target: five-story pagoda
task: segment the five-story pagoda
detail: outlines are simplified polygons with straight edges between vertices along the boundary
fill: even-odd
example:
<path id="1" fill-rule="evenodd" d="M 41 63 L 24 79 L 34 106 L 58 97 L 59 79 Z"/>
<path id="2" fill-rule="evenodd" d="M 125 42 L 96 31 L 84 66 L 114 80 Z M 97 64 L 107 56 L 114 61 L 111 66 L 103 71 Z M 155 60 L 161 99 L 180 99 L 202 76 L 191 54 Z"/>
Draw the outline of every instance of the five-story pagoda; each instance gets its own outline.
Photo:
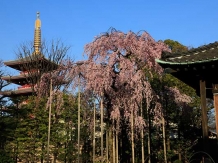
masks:
<path id="1" fill-rule="evenodd" d="M 20 74 L 15 76 L 5 76 L 1 78 L 6 81 L 12 83 L 19 85 L 18 89 L 13 91 L 4 91 L 0 92 L 0 94 L 1 94 L 7 97 L 20 96 L 26 96 L 31 95 L 35 92 L 33 88 L 43 73 L 50 71 L 57 68 L 57 64 L 54 63 L 45 58 L 43 54 L 42 55 L 41 44 L 41 22 L 39 18 L 39 12 L 37 12 L 37 18 L 35 22 L 34 42 L 33 46 L 34 50 L 31 55 L 28 55 L 24 57 L 20 57 L 19 59 L 11 61 L 8 61 L 4 62 L 5 65 L 12 68 L 17 70 L 20 71 Z"/>

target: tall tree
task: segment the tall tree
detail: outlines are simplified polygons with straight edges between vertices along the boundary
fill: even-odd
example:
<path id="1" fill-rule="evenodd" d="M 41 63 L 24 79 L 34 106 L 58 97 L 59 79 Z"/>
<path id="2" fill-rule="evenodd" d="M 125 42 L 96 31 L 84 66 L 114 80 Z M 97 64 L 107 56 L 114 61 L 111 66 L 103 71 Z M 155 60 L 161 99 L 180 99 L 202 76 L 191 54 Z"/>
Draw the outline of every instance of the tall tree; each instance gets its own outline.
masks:
<path id="1" fill-rule="evenodd" d="M 49 43 L 45 41 L 43 41 L 39 49 L 40 51 L 36 54 L 33 46 L 33 42 L 25 43 L 21 44 L 16 53 L 18 58 L 23 64 L 21 64 L 21 69 L 25 70 L 28 73 L 25 73 L 27 81 L 32 87 L 33 91 L 39 96 L 44 94 L 49 95 L 49 90 L 50 89 L 45 89 L 45 87 L 49 88 L 50 84 L 46 81 L 50 78 L 55 78 L 53 88 L 57 90 L 64 84 L 59 81 L 63 80 L 64 75 L 63 74 L 63 69 L 67 70 L 66 67 L 69 62 L 71 62 L 67 59 L 67 54 L 70 47 L 65 45 L 59 40 L 55 41 L 53 40 Z"/>
<path id="2" fill-rule="evenodd" d="M 190 142 L 194 143 L 194 141 L 197 138 L 194 132 L 187 134 L 187 131 L 191 130 L 193 131 L 197 129 L 196 127 L 199 126 L 199 97 L 197 97 L 195 90 L 191 88 L 171 75 L 166 73 L 161 79 L 157 74 L 157 76 L 154 74 L 151 84 L 153 88 L 156 93 L 160 97 L 163 108 L 164 117 L 166 133 L 166 142 L 167 156 L 168 162 L 173 156 L 177 155 L 172 151 L 178 150 L 180 156 L 182 155 L 179 151 L 183 151 L 187 150 L 183 153 L 183 155 L 186 153 L 189 146 Z M 190 100 L 191 96 L 191 103 L 187 104 Z M 189 138 L 184 135 L 190 135 Z M 187 126 L 184 128 L 181 126 Z M 181 143 L 181 149 L 179 146 Z"/>
<path id="3" fill-rule="evenodd" d="M 0 162 L 2 162 L 9 163 L 14 161 L 11 159 L 9 154 L 4 151 L 6 150 L 4 150 L 7 143 L 7 140 L 10 139 L 14 129 L 14 121 L 10 116 L 10 115 L 12 111 L 6 107 L 7 105 L 7 101 L 5 97 L 5 96 L 0 93 Z M 9 83 L 8 83 L 1 78 L 2 77 L 5 75 L 6 75 L 4 70 L 1 68 L 3 68 L 3 64 L 2 60 L 0 60 L 0 92 L 4 90 Z"/>
<path id="4" fill-rule="evenodd" d="M 10 84 L 1 78 L 5 75 L 6 75 L 3 69 L 2 70 L 3 64 L 2 60 L 0 60 L 0 92 L 3 91 L 4 88 L 8 85 Z M 3 108 L 3 107 L 5 103 L 5 99 L 4 101 L 5 95 L 4 97 L 1 93 L 0 96 L 0 105 L 1 113 Z"/>
<path id="5" fill-rule="evenodd" d="M 125 34 L 112 28 L 109 32 L 97 36 L 95 40 L 85 46 L 85 52 L 88 56 L 88 60 L 84 64 L 80 66 L 84 77 L 85 91 L 91 91 L 100 97 L 103 91 L 104 98 L 104 108 L 108 111 L 108 116 L 107 120 L 109 124 L 112 124 L 112 120 L 116 120 L 120 119 L 119 122 L 125 122 L 131 129 L 131 111 L 134 116 L 134 131 L 141 131 L 146 123 L 139 114 L 140 110 L 140 104 L 144 96 L 148 101 L 152 99 L 152 92 L 150 84 L 146 79 L 146 75 L 143 73 L 143 69 L 152 69 L 157 72 L 161 72 L 161 69 L 155 61 L 155 58 L 159 58 L 163 50 L 168 50 L 168 49 L 163 42 L 156 42 L 147 32 L 139 33 L 129 32 Z M 72 68 L 72 76 L 74 76 L 76 70 Z"/>
<path id="6" fill-rule="evenodd" d="M 177 41 L 175 41 L 170 39 L 166 39 L 165 41 L 164 39 L 164 43 L 171 49 L 172 53 L 176 53 L 188 51 L 188 47 L 184 45 L 183 45 Z"/>

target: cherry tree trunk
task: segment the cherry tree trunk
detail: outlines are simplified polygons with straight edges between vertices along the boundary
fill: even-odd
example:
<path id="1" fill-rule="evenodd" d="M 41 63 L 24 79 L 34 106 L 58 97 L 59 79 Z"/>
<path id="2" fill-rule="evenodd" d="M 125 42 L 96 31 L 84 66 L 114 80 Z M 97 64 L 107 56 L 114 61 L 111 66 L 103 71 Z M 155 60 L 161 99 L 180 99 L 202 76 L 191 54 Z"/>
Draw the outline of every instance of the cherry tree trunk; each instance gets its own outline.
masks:
<path id="1" fill-rule="evenodd" d="M 109 158 L 109 162 L 113 163 L 111 162 L 113 162 L 113 131 L 112 126 L 109 126 L 108 137 L 108 144 Z"/>
<path id="2" fill-rule="evenodd" d="M 150 114 L 148 110 L 148 109 L 147 107 L 148 119 L 148 157 L 149 155 L 148 159 L 148 163 L 151 163 L 151 123 Z"/>
<path id="3" fill-rule="evenodd" d="M 103 115 L 104 117 L 103 113 L 104 115 L 103 108 L 103 95 L 101 98 L 100 107 L 101 121 L 101 162 L 103 163 L 103 157 L 104 159 L 103 152 L 103 136 L 104 132 L 103 127 Z"/>
<path id="4" fill-rule="evenodd" d="M 180 161 L 182 161 L 181 148 L 179 144 L 179 147 L 178 152 L 179 150 L 178 156 Z"/>
<path id="5" fill-rule="evenodd" d="M 142 128 L 141 135 L 141 145 L 142 159 L 142 163 L 144 163 L 145 162 L 144 157 L 144 131 Z M 141 114 L 141 117 L 143 117 L 143 112 L 142 103 L 141 101 L 141 106 L 140 110 Z"/>
<path id="6" fill-rule="evenodd" d="M 116 131 L 116 163 L 120 162 L 119 161 L 118 148 L 118 131 Z"/>
<path id="7" fill-rule="evenodd" d="M 166 146 L 166 139 L 165 126 L 165 119 L 163 115 L 162 122 L 162 126 L 163 136 L 163 140 L 164 154 L 164 163 L 167 163 L 167 159 Z"/>
<path id="8" fill-rule="evenodd" d="M 151 148 L 150 135 L 150 129 L 148 132 L 148 163 L 151 163 Z"/>
<path id="9" fill-rule="evenodd" d="M 170 142 L 169 135 L 167 135 L 167 149 L 169 152 L 171 148 L 170 147 Z M 170 159 L 169 161 L 168 159 L 168 163 L 171 163 Z"/>
<path id="10" fill-rule="evenodd" d="M 108 163 L 109 161 L 109 131 L 107 129 L 106 134 L 106 162 Z"/>
<path id="11" fill-rule="evenodd" d="M 113 134 L 112 134 L 113 148 L 113 163 L 115 163 L 116 160 L 115 155 L 116 155 L 115 152 L 115 147 L 116 149 L 115 144 L 115 131 L 112 131 Z M 113 126 L 114 124 L 114 119 L 113 121 Z"/>
<path id="12" fill-rule="evenodd" d="M 120 162 L 117 160 L 119 160 L 118 149 L 118 135 L 116 131 L 116 163 Z"/>
<path id="13" fill-rule="evenodd" d="M 134 119 L 133 110 L 132 108 L 131 115 L 131 140 L 132 154 L 132 163 L 136 162 L 135 161 L 134 152 Z"/>
<path id="14" fill-rule="evenodd" d="M 151 137 L 150 134 L 151 136 L 150 129 L 150 115 L 147 107 L 148 122 L 148 143 L 147 141 L 148 145 L 148 163 L 151 163 Z"/>
<path id="15" fill-rule="evenodd" d="M 95 121 L 96 117 L 95 119 L 96 111 L 95 104 L 94 102 L 93 115 L 93 163 L 95 162 Z"/>

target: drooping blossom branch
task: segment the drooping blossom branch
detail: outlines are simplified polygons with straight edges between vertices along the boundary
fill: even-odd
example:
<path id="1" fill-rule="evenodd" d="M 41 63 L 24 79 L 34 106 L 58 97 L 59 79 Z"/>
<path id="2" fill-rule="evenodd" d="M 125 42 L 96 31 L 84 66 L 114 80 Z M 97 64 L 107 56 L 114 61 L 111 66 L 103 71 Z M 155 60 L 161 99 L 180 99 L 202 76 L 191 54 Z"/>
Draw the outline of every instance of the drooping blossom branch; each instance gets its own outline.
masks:
<path id="1" fill-rule="evenodd" d="M 34 89 L 37 95 L 40 96 L 48 96 L 49 92 L 50 84 L 52 81 L 53 90 L 57 90 L 56 91 L 60 90 L 60 88 L 64 89 L 66 87 L 70 84 L 71 80 L 72 79 L 68 77 L 70 76 L 68 75 L 71 70 L 72 61 L 69 59 L 67 59 L 63 61 L 58 65 L 57 64 L 57 68 L 54 70 L 43 73 L 41 77 L 40 78 L 39 83 L 38 81 L 36 85 L 35 83 Z"/>
<path id="2" fill-rule="evenodd" d="M 145 80 L 146 76 L 144 72 L 145 69 L 154 71 L 158 73 L 162 71 L 161 67 L 155 62 L 155 58 L 160 58 L 163 50 L 167 51 L 168 47 L 162 42 L 157 42 L 146 32 L 139 34 L 130 31 L 126 35 L 122 32 L 112 29 L 110 32 L 100 35 L 92 42 L 85 46 L 85 53 L 88 57 L 82 73 L 85 80 L 85 90 L 89 90 L 92 91 L 99 96 L 102 92 L 104 96 L 104 103 L 111 119 L 116 120 L 122 118 L 128 122 L 129 122 L 131 110 L 133 109 L 135 120 L 135 126 L 139 128 L 145 124 L 142 117 L 138 117 L 139 108 L 141 101 L 145 98 L 148 105 L 152 99 L 153 93 L 149 81 Z"/>
<path id="3" fill-rule="evenodd" d="M 167 91 L 170 98 L 171 96 L 172 100 L 173 98 L 175 102 L 178 106 L 182 106 L 185 105 L 189 103 L 191 103 L 192 99 L 191 97 L 185 94 L 182 94 L 179 90 L 178 88 L 174 87 L 167 87 L 165 88 Z"/>

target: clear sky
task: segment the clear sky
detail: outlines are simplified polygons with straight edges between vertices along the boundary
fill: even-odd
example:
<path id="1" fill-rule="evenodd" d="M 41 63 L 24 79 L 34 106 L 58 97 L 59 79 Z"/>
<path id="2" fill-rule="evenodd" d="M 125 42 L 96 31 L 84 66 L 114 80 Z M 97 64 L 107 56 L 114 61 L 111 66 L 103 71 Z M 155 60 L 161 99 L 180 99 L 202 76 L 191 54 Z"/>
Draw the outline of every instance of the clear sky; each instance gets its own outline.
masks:
<path id="1" fill-rule="evenodd" d="M 71 46 L 70 55 L 76 60 L 80 60 L 85 59 L 82 57 L 84 45 L 92 41 L 94 37 L 102 32 L 106 32 L 111 26 L 119 30 L 125 32 L 131 31 L 136 32 L 143 30 L 147 31 L 156 41 L 161 40 L 170 39 L 178 41 L 187 46 L 196 47 L 213 42 L 218 41 L 218 0 L 164 0 L 76 0 L 0 0 L 0 59 L 7 60 L 11 60 L 16 59 L 15 52 L 21 43 L 33 40 L 34 30 L 34 23 L 36 19 L 36 12 L 39 11 L 42 24 L 42 38 L 50 41 L 53 39 L 61 39 L 65 45 Z"/>

